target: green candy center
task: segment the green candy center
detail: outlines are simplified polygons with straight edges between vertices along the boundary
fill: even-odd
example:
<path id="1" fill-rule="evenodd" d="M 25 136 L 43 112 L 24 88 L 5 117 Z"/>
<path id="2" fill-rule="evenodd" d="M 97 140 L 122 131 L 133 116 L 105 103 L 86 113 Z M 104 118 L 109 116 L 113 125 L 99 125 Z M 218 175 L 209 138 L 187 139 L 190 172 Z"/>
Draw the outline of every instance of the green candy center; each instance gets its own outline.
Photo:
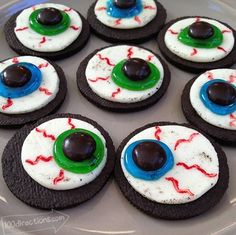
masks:
<path id="1" fill-rule="evenodd" d="M 149 62 L 147 62 L 150 68 L 151 72 L 151 73 L 145 80 L 141 81 L 133 81 L 128 78 L 124 73 L 122 69 L 126 61 L 127 60 L 123 60 L 115 66 L 112 72 L 112 79 L 116 85 L 123 88 L 134 91 L 140 91 L 149 89 L 155 86 L 158 81 L 159 81 L 160 77 L 160 72 L 155 65 Z"/>
<path id="2" fill-rule="evenodd" d="M 47 26 L 40 24 L 37 20 L 37 18 L 38 14 L 43 10 L 41 9 L 37 10 L 35 10 L 30 16 L 29 21 L 31 29 L 32 29 L 36 32 L 42 35 L 51 36 L 57 35 L 64 32 L 65 31 L 69 28 L 71 22 L 70 18 L 68 14 L 62 11 L 61 12 L 62 16 L 63 16 L 62 20 L 59 24 Z"/>
<path id="3" fill-rule="evenodd" d="M 85 174 L 90 172 L 97 168 L 98 166 L 102 161 L 104 157 L 105 149 L 104 145 L 102 141 L 97 135 L 90 131 L 83 129 L 74 129 L 63 132 L 61 135 L 59 135 L 54 144 L 53 151 L 54 158 L 57 164 L 64 169 L 71 172 L 79 174 Z M 84 160 L 81 162 L 75 162 L 66 157 L 63 151 L 63 143 L 65 139 L 66 138 L 70 135 L 77 132 L 81 132 L 89 135 L 95 140 L 96 144 L 96 149 L 93 155 L 88 159 Z"/>
<path id="4" fill-rule="evenodd" d="M 189 26 L 183 29 L 178 36 L 178 40 L 182 42 L 184 44 L 192 47 L 201 48 L 206 48 L 208 49 L 215 48 L 221 45 L 223 41 L 223 35 L 220 29 L 217 27 L 213 25 L 212 25 L 214 32 L 213 36 L 207 39 L 196 39 L 191 37 L 188 32 L 189 32 Z"/>

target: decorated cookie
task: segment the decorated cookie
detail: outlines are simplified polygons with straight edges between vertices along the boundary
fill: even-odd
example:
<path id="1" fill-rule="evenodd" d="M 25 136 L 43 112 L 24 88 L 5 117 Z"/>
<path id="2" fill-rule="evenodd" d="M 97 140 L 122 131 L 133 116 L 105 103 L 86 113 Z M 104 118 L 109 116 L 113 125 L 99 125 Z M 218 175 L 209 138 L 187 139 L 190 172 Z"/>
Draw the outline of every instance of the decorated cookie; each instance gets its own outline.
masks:
<path id="1" fill-rule="evenodd" d="M 235 41 L 236 33 L 230 26 L 217 20 L 206 17 L 195 17 L 183 17 L 171 21 L 163 28 L 158 36 L 158 42 L 160 50 L 167 60 L 174 65 L 184 70 L 194 73 L 202 72 L 207 70 L 232 66 L 236 61 L 236 45 Z"/>
<path id="2" fill-rule="evenodd" d="M 184 219 L 199 215 L 217 204 L 225 192 L 228 186 L 229 174 L 226 156 L 218 144 L 208 138 L 203 134 L 190 125 L 164 122 L 162 123 L 152 123 L 138 129 L 125 138 L 118 149 L 115 171 L 115 178 L 122 192 L 129 201 L 136 207 L 151 216 L 166 219 Z"/>
<path id="3" fill-rule="evenodd" d="M 78 205 L 88 200 L 101 190 L 113 170 L 115 160 L 113 143 L 107 132 L 95 122 L 79 115 L 69 114 L 56 114 L 43 119 L 33 125 L 28 125 L 23 128 L 14 135 L 5 148 L 2 159 L 3 176 L 7 185 L 13 194 L 22 201 L 30 206 L 42 209 L 63 209 Z"/>
<path id="4" fill-rule="evenodd" d="M 56 60 L 65 58 L 70 56 L 82 49 L 89 39 L 90 33 L 90 28 L 88 23 L 80 13 L 73 9 L 63 5 L 52 3 L 46 3 L 42 4 L 36 5 L 19 12 L 12 16 L 7 22 L 4 29 L 6 39 L 10 47 L 19 54 L 38 56 Z"/>
<path id="5" fill-rule="evenodd" d="M 163 96 L 167 89 L 170 81 L 170 73 L 168 68 L 164 61 L 159 56 L 147 49 L 139 47 L 127 45 L 115 45 L 96 50 L 86 58 L 80 65 L 77 74 L 77 84 L 82 94 L 91 102 L 97 106 L 110 111 L 121 112 L 128 112 L 137 111 L 148 107 L 154 104 Z"/>
<path id="6" fill-rule="evenodd" d="M 155 0 L 98 0 L 93 3 L 89 9 L 87 18 L 94 32 L 101 38 L 107 41 L 116 43 L 117 42 L 141 43 L 155 37 L 160 30 L 163 26 L 166 20 L 166 11 L 162 5 Z"/>
<path id="7" fill-rule="evenodd" d="M 236 70 L 230 69 L 214 69 L 216 70 L 211 70 L 199 75 L 188 82 L 184 89 L 182 97 L 182 107 L 184 114 L 188 121 L 213 137 L 220 143 L 229 145 L 236 146 Z"/>
<path id="8" fill-rule="evenodd" d="M 9 128 L 17 127 L 36 120 L 56 111 L 61 105 L 65 98 L 67 90 L 67 85 L 65 76 L 63 70 L 57 65 L 42 58 L 30 56 L 22 56 L 5 60 L 0 62 L 0 127 Z"/>

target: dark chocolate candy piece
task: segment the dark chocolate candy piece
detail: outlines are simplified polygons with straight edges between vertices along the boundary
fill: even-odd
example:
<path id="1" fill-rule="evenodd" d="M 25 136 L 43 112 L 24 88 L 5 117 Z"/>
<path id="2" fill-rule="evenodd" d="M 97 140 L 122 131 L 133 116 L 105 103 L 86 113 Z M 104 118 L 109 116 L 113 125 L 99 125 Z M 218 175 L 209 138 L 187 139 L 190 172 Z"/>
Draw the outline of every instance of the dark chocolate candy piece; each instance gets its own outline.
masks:
<path id="1" fill-rule="evenodd" d="M 136 4 L 136 0 L 113 0 L 113 4 L 117 7 L 121 9 L 127 9 L 135 6 Z"/>
<path id="2" fill-rule="evenodd" d="M 63 145 L 63 151 L 66 156 L 71 160 L 74 161 L 79 162 L 91 157 L 94 152 L 96 148 L 96 143 L 94 139 L 89 135 L 85 133 L 79 132 L 72 134 L 66 138 L 65 139 Z"/>
<path id="3" fill-rule="evenodd" d="M 9 87 L 15 87 L 13 88 L 25 86 L 24 85 L 30 80 L 32 75 L 30 70 L 25 67 L 21 65 L 14 64 L 6 68 L 2 73 L 3 74 L 2 79 L 4 84 Z"/>
<path id="4" fill-rule="evenodd" d="M 133 159 L 137 165 L 137 166 L 146 171 L 152 171 L 160 169 L 165 163 L 167 158 L 164 150 L 158 143 L 147 141 L 148 142 L 143 142 L 139 144 L 134 148 L 133 153 Z"/>
<path id="5" fill-rule="evenodd" d="M 123 71 L 124 73 L 130 80 L 135 81 L 141 81 L 146 79 L 151 73 L 151 72 L 150 68 L 148 64 L 145 60 L 138 58 L 131 58 L 126 61 L 123 67 Z"/>
<path id="6" fill-rule="evenodd" d="M 63 17 L 60 11 L 61 10 L 59 10 L 55 8 L 43 8 L 41 12 L 38 14 L 37 19 L 37 20 L 40 24 L 48 26 L 53 25 L 59 24 L 62 21 Z"/>
<path id="7" fill-rule="evenodd" d="M 196 39 L 207 39 L 213 36 L 214 34 L 214 30 L 212 26 L 208 23 L 203 21 L 198 21 L 200 22 L 196 22 L 191 25 L 190 24 L 189 31 L 189 36 Z"/>
<path id="8" fill-rule="evenodd" d="M 208 87 L 207 92 L 209 99 L 216 104 L 223 106 L 225 106 L 233 104 L 235 101 L 236 103 L 236 90 L 231 84 L 223 82 L 215 82 Z"/>

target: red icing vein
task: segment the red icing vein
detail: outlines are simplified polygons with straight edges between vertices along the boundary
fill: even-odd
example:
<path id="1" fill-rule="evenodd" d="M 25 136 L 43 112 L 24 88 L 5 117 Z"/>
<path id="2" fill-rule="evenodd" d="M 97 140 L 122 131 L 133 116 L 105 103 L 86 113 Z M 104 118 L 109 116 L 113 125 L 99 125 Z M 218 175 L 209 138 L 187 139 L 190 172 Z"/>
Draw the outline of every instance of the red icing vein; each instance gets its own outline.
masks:
<path id="1" fill-rule="evenodd" d="M 236 127 L 236 116 L 235 116 L 232 114 L 230 114 L 230 119 L 233 121 L 230 121 L 230 126 L 232 127 Z"/>
<path id="2" fill-rule="evenodd" d="M 156 130 L 154 134 L 156 139 L 159 140 L 161 139 L 160 136 L 161 131 L 162 132 L 161 128 L 158 126 L 155 127 Z"/>
<path id="3" fill-rule="evenodd" d="M 147 5 L 143 7 L 145 8 L 143 9 L 153 10 L 157 9 L 156 8 L 152 6 Z"/>
<path id="4" fill-rule="evenodd" d="M 76 31 L 79 30 L 80 27 L 79 27 L 72 25 L 71 24 L 70 28 Z"/>
<path id="5" fill-rule="evenodd" d="M 19 63 L 19 61 L 17 57 L 15 57 L 12 59 L 12 63 L 17 64 L 15 63 Z"/>
<path id="6" fill-rule="evenodd" d="M 153 59 L 151 58 L 154 58 L 154 55 L 150 55 L 147 57 L 147 61 L 149 62 Z"/>
<path id="7" fill-rule="evenodd" d="M 188 143 L 192 142 L 195 137 L 199 135 L 199 133 L 193 133 L 193 135 L 192 133 L 188 139 L 180 139 L 176 141 L 174 149 L 175 151 L 179 145 L 184 143 Z"/>
<path id="8" fill-rule="evenodd" d="M 116 20 L 115 21 L 115 26 L 120 25 L 121 24 L 121 20 L 123 19 L 118 19 Z"/>
<path id="9" fill-rule="evenodd" d="M 209 71 L 207 71 L 206 74 L 207 75 L 209 80 L 212 80 L 214 77 L 213 73 Z"/>
<path id="10" fill-rule="evenodd" d="M 128 57 L 130 59 L 134 53 L 133 52 L 133 47 L 130 47 L 128 50 L 127 58 Z"/>
<path id="11" fill-rule="evenodd" d="M 94 83 L 100 81 L 105 81 L 109 79 L 111 77 L 109 76 L 105 77 L 106 78 L 102 77 L 97 77 L 97 78 L 93 80 L 94 79 L 88 79 L 89 81 Z"/>
<path id="12" fill-rule="evenodd" d="M 46 130 L 37 128 L 34 130 L 39 133 L 42 133 L 44 138 L 48 138 L 54 141 L 56 140 L 56 137 L 54 135 L 48 134 L 47 134 Z"/>
<path id="13" fill-rule="evenodd" d="M 19 28 L 15 30 L 16 32 L 21 31 L 27 30 L 29 28 L 27 27 L 22 27 L 24 28 Z"/>
<path id="14" fill-rule="evenodd" d="M 217 175 L 218 174 L 211 173 L 207 173 L 204 169 L 199 166 L 200 165 L 195 164 L 191 166 L 189 166 L 183 162 L 180 162 L 175 165 L 179 166 L 183 166 L 184 168 L 188 170 L 195 169 L 199 171 L 206 176 L 210 178 L 216 177 Z"/>
<path id="15" fill-rule="evenodd" d="M 40 40 L 40 44 L 44 44 L 46 41 L 46 37 L 42 37 L 41 42 Z"/>
<path id="16" fill-rule="evenodd" d="M 180 189 L 179 186 L 179 181 L 172 177 L 166 177 L 165 179 L 168 181 L 172 182 L 173 185 L 176 191 L 181 194 L 189 194 L 190 196 L 194 196 L 194 194 L 189 190 L 191 189 Z"/>
<path id="17" fill-rule="evenodd" d="M 53 158 L 53 156 L 45 157 L 47 156 L 40 155 L 38 156 L 37 156 L 35 160 L 32 160 L 28 159 L 24 162 L 31 164 L 29 165 L 35 165 L 39 163 L 39 161 L 48 162 L 52 160 Z"/>
<path id="18" fill-rule="evenodd" d="M 44 93 L 44 94 L 49 96 L 52 95 L 52 91 L 51 93 L 47 88 L 41 87 L 40 86 L 39 91 Z"/>
<path id="19" fill-rule="evenodd" d="M 100 7 L 95 10 L 99 11 L 106 10 L 108 8 L 104 7 Z"/>
<path id="20" fill-rule="evenodd" d="M 43 64 L 39 64 L 38 67 L 39 69 L 43 68 L 48 67 L 49 63 L 44 63 L 46 64 L 41 63 Z"/>
<path id="21" fill-rule="evenodd" d="M 138 24 L 141 24 L 142 22 L 140 18 L 141 17 L 135 16 L 134 19 Z"/>
<path id="22" fill-rule="evenodd" d="M 68 123 L 71 127 L 71 129 L 75 129 L 75 125 L 72 123 L 72 119 L 70 118 L 68 118 Z"/>
<path id="23" fill-rule="evenodd" d="M 175 30 L 170 29 L 167 31 L 174 35 L 178 35 L 180 33 L 173 31 Z"/>
<path id="24" fill-rule="evenodd" d="M 198 52 L 199 51 L 195 48 L 193 48 L 193 50 L 191 54 L 191 56 L 193 56 L 197 54 Z"/>
<path id="25" fill-rule="evenodd" d="M 222 51 L 226 53 L 228 52 L 222 47 L 218 46 L 217 49 Z"/>
<path id="26" fill-rule="evenodd" d="M 56 184 L 64 179 L 64 170 L 61 169 L 58 176 L 53 179 L 53 184 L 56 185 Z"/>
<path id="27" fill-rule="evenodd" d="M 236 75 L 230 75 L 228 82 L 231 83 L 232 83 L 236 82 Z"/>
<path id="28" fill-rule="evenodd" d="M 119 94 L 121 91 L 120 87 L 119 89 L 118 87 L 116 91 L 112 93 L 112 97 L 115 98 L 115 96 Z"/>
<path id="29" fill-rule="evenodd" d="M 63 11 L 68 12 L 72 11 L 72 8 L 70 8 L 66 9 Z"/>
<path id="30" fill-rule="evenodd" d="M 3 111 L 12 106 L 13 105 L 13 101 L 9 98 L 8 97 L 6 104 L 3 105 L 2 108 Z"/>
<path id="31" fill-rule="evenodd" d="M 110 58 L 104 57 L 103 58 L 101 54 L 97 54 L 100 60 L 102 60 L 106 62 L 109 66 L 113 66 L 114 68 L 115 64 L 112 64 L 109 59 Z"/>
<path id="32" fill-rule="evenodd" d="M 227 33 L 231 33 L 233 31 L 229 30 L 225 29 L 227 30 L 222 30 L 222 34 Z"/>

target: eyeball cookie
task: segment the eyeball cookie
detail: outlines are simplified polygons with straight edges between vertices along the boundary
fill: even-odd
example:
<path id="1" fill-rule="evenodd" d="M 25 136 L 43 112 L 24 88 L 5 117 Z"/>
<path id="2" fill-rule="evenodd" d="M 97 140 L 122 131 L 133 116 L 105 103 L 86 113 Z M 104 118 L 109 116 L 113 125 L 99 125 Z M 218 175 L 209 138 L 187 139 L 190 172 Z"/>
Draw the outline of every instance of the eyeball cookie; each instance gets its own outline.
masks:
<path id="1" fill-rule="evenodd" d="M 159 47 L 162 53 L 169 62 L 178 67 L 189 72 L 196 73 L 218 68 L 231 67 L 236 61 L 236 45 L 235 41 L 236 33 L 234 29 L 228 25 L 220 21 L 206 17 L 195 17 L 183 17 L 171 21 L 163 28 L 158 36 L 158 41 Z"/>
<path id="2" fill-rule="evenodd" d="M 65 58 L 70 56 L 81 50 L 88 41 L 90 34 L 90 28 L 88 23 L 80 13 L 69 7 L 60 4 L 50 3 L 42 3 L 44 4 L 39 4 L 26 9 L 15 14 L 9 19 L 5 25 L 4 30 L 6 39 L 10 47 L 19 54 L 24 55 L 30 55 L 43 57 L 55 60 Z"/>
<path id="3" fill-rule="evenodd" d="M 116 112 L 132 112 L 147 108 L 155 103 L 163 96 L 167 89 L 170 81 L 170 72 L 164 61 L 157 55 L 151 51 L 145 48 L 127 45 L 115 45 L 96 50 L 86 58 L 80 65 L 77 74 L 77 84 L 83 96 L 100 108 Z"/>
<path id="4" fill-rule="evenodd" d="M 78 205 L 90 199 L 102 189 L 113 170 L 115 159 L 115 150 L 111 138 L 105 130 L 95 122 L 89 119 L 79 115 L 69 114 L 56 114 L 43 119 L 33 125 L 28 125 L 18 131 L 8 143 L 3 153 L 2 162 L 3 177 L 7 185 L 13 194 L 19 199 L 30 206 L 42 209 L 63 209 Z"/>
<path id="5" fill-rule="evenodd" d="M 57 65 L 42 58 L 30 56 L 22 56 L 5 60 L 0 62 L 0 127 L 9 128 L 17 127 L 36 120 L 56 111 L 64 101 L 67 90 L 67 85 L 65 76 L 63 70 Z"/>
<path id="6" fill-rule="evenodd" d="M 101 38 L 107 41 L 115 43 L 118 42 L 140 43 L 148 40 L 156 36 L 157 34 L 163 26 L 166 20 L 166 11 L 162 5 L 155 0 L 98 0 L 93 3 L 89 9 L 87 18 L 91 27 L 96 34 Z"/>
<path id="7" fill-rule="evenodd" d="M 228 186 L 229 176 L 229 172 L 226 157 L 220 146 L 190 125 L 165 122 L 159 123 L 152 123 L 138 129 L 125 138 L 118 149 L 115 171 L 115 179 L 124 195 L 135 207 L 148 214 L 154 217 L 173 220 L 180 219 L 184 219 L 199 215 L 217 204 L 224 194 Z"/>
<path id="8" fill-rule="evenodd" d="M 182 96 L 182 107 L 184 114 L 188 121 L 213 137 L 219 142 L 227 145 L 236 146 L 236 70 L 230 69 L 214 69 L 201 74 L 189 81 L 185 87 Z"/>

